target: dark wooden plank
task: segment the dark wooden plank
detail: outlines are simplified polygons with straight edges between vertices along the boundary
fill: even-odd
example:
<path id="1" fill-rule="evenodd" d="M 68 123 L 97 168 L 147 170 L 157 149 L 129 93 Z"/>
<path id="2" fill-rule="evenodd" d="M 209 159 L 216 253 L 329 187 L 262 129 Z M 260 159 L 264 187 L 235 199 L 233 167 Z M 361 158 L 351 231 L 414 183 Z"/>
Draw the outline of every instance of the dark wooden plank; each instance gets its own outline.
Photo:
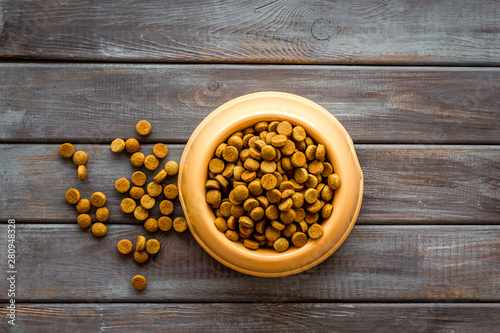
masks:
<path id="1" fill-rule="evenodd" d="M 196 242 L 189 232 L 178 234 L 174 231 L 148 234 L 139 225 L 109 225 L 107 237 L 97 239 L 87 230 L 81 230 L 77 225 L 21 224 L 16 225 L 17 267 L 16 301 L 87 302 L 153 301 L 168 302 L 291 302 L 312 301 L 317 302 L 346 300 L 365 301 L 476 301 L 490 302 L 500 301 L 499 277 L 500 273 L 500 226 L 355 226 L 350 236 L 335 254 L 316 267 L 297 275 L 279 278 L 262 278 L 245 275 L 227 268 L 208 255 Z M 123 238 L 134 240 L 140 234 L 158 239 L 163 244 L 159 254 L 143 265 L 136 264 L 131 255 L 121 255 L 116 248 L 116 243 Z M 133 289 L 130 282 L 135 274 L 143 274 L 148 280 L 148 287 L 140 293 Z M 7 290 L 7 279 L 0 279 L 0 288 Z M 0 248 L 5 249 L 7 237 L 0 237 Z M 7 251 L 1 251 L 0 258 L 5 263 Z M 0 226 L 1 234 L 6 235 L 6 224 Z M 0 300 L 5 301 L 8 294 L 2 293 Z"/>
<path id="2" fill-rule="evenodd" d="M 395 332 L 495 332 L 500 324 L 500 306 L 496 304 L 419 304 L 309 303 L 258 303 L 244 304 L 232 303 L 200 304 L 162 304 L 139 303 L 135 304 L 18 304 L 16 329 L 20 331 L 35 332 L 49 329 L 53 332 L 70 331 L 75 333 L 105 331 L 132 332 L 158 332 L 168 330 L 179 332 L 208 331 L 241 331 L 245 332 L 264 331 L 302 332 L 317 331 L 340 332 Z M 1 307 L 0 312 L 5 319 L 7 308 Z"/>
<path id="3" fill-rule="evenodd" d="M 0 75 L 3 79 L 0 88 L 0 142 L 28 142 L 49 141 L 109 142 L 117 136 L 133 135 L 135 122 L 145 117 L 153 124 L 153 132 L 146 140 L 153 142 L 161 139 L 171 142 L 185 142 L 202 119 L 220 105 L 236 97 L 253 92 L 276 90 L 297 94 L 313 100 L 331 112 L 346 128 L 356 143 L 500 143 L 500 68 L 338 67 L 313 66 L 223 65 L 121 65 L 99 64 L 45 64 L 3 63 L 0 67 Z"/>
<path id="4" fill-rule="evenodd" d="M 356 145 L 357 154 L 365 176 L 364 196 L 358 224 L 460 224 L 500 224 L 500 174 L 497 169 L 500 164 L 500 146 L 440 146 L 418 145 Z M 136 169 L 129 163 L 129 153 L 113 154 L 107 145 L 78 144 L 75 148 L 85 150 L 90 156 L 87 164 L 88 178 L 83 183 L 77 179 L 76 168 L 71 161 L 59 157 L 57 144 L 1 144 L 2 157 L 0 164 L 0 172 L 3 191 L 0 197 L 0 219 L 16 218 L 20 221 L 33 222 L 74 222 L 77 214 L 73 207 L 65 202 L 64 194 L 69 188 L 76 187 L 87 199 L 94 191 L 101 191 L 107 195 L 109 208 L 111 213 L 110 223 L 136 223 L 135 218 L 121 212 L 118 204 L 126 196 L 115 191 L 114 184 L 117 179 L 123 177 L 129 178 Z M 179 161 L 184 145 L 170 144 L 168 157 L 162 162 L 162 166 L 170 159 Z M 141 149 L 146 156 L 152 152 L 152 144 L 146 144 Z M 177 200 L 174 216 L 183 213 Z M 157 205 L 152 211 L 152 216 L 160 217 Z M 151 179 L 155 173 L 141 168 Z M 167 179 L 165 183 L 176 182 L 175 177 Z"/>
<path id="5" fill-rule="evenodd" d="M 352 2 L 329 2 L 317 0 L 297 1 L 261 1 L 241 2 L 213 1 L 195 2 L 154 0 L 147 3 L 124 1 L 81 1 L 69 3 L 51 0 L 39 1 L 35 4 L 12 0 L 4 0 L 0 3 L 4 14 L 0 18 L 0 56 L 5 58 L 131 61 L 250 62 L 352 64 L 445 64 L 500 65 L 500 23 L 498 19 L 498 3 L 494 0 L 475 2 L 460 0 L 432 1 L 415 3 L 409 0 L 401 0 L 378 2 L 359 0 Z"/>

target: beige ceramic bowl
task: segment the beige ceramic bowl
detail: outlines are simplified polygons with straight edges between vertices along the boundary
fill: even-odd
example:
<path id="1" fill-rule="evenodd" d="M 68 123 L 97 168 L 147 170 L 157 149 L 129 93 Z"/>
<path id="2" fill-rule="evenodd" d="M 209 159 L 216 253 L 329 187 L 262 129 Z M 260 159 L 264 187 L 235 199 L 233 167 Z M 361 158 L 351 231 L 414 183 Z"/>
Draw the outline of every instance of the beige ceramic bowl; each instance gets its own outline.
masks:
<path id="1" fill-rule="evenodd" d="M 203 120 L 192 134 L 181 157 L 178 181 L 180 193 L 180 201 L 186 216 L 190 230 L 197 241 L 211 256 L 228 267 L 247 274 L 268 277 L 284 276 L 302 272 L 320 263 L 336 251 L 348 236 L 357 218 L 361 205 L 363 189 L 363 175 L 350 136 L 338 120 L 318 104 L 297 95 L 278 92 L 261 92 L 247 95 L 231 100 L 218 108 Z M 295 125 L 301 125 L 316 142 L 324 144 L 327 150 L 327 158 L 332 162 L 335 172 L 340 175 L 342 184 L 335 194 L 333 203 L 334 209 L 332 215 L 322 223 L 324 234 L 320 239 L 315 240 L 309 239 L 307 244 L 301 248 L 290 247 L 287 251 L 280 253 L 266 248 L 253 251 L 244 247 L 242 243 L 229 241 L 225 235 L 217 230 L 214 224 L 215 214 L 206 202 L 204 185 L 206 181 L 208 164 L 218 144 L 228 139 L 229 135 L 261 121 L 273 120 L 286 120 Z"/>

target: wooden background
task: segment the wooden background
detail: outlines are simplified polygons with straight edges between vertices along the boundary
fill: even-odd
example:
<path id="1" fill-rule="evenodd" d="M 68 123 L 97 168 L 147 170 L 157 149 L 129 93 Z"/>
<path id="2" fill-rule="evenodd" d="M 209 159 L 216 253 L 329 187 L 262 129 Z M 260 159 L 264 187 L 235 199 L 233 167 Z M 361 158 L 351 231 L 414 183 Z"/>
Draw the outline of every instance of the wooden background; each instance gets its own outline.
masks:
<path id="1" fill-rule="evenodd" d="M 500 7 L 495 0 L 471 1 L 312 1 L 130 1 L 0 0 L 0 222 L 1 303 L 0 331 L 40 332 L 241 330 L 385 332 L 494 332 L 500 325 L 500 39 Z M 115 137 L 137 137 L 134 124 L 144 118 L 153 124 L 153 133 L 140 141 L 147 153 L 155 142 L 165 142 L 169 148 L 168 159 L 179 161 L 185 142 L 202 119 L 220 105 L 243 94 L 271 90 L 292 92 L 317 102 L 338 118 L 352 136 L 365 177 L 365 190 L 361 212 L 352 233 L 337 252 L 320 265 L 297 275 L 279 278 L 261 278 L 244 275 L 221 265 L 201 249 L 189 232 L 147 234 L 141 224 L 118 210 L 122 196 L 112 189 L 116 179 L 129 176 L 134 170 L 125 154 L 111 154 L 109 144 Z M 106 238 L 98 239 L 75 224 L 77 213 L 63 200 L 66 189 L 76 186 L 85 198 L 98 189 L 106 194 L 111 215 Z M 17 326 L 7 325 L 7 219 L 16 219 L 17 272 L 16 297 Z M 134 239 L 139 233 L 161 240 L 162 251 L 143 266 L 116 252 L 116 242 L 123 238 Z M 58 157 L 58 145 L 68 141 L 89 154 L 88 179 L 81 183 L 71 162 Z M 134 274 L 144 274 L 149 286 L 140 293 L 129 285 Z M 177 201 L 174 216 L 183 214 Z"/>

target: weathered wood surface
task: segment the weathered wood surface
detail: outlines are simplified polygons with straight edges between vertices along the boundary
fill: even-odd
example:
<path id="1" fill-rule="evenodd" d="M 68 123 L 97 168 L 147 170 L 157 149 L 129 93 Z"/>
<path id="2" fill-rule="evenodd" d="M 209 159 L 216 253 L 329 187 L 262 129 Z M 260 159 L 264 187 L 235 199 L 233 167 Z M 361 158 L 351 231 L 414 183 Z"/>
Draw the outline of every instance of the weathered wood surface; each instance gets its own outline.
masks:
<path id="1" fill-rule="evenodd" d="M 130 303 L 122 304 L 63 304 L 21 304 L 17 306 L 17 330 L 29 332 L 55 332 L 70 331 L 74 333 L 98 332 L 159 332 L 167 330 L 178 332 L 209 331 L 235 331 L 244 332 L 267 331 L 300 332 L 312 331 L 345 332 L 483 332 L 495 332 L 500 325 L 500 307 L 496 304 L 408 304 L 320 303 L 260 303 L 240 304 L 236 303 L 196 304 L 177 303 L 173 304 Z M 2 306 L 0 312 L 5 319 L 6 308 Z"/>
<path id="2" fill-rule="evenodd" d="M 376 67 L 279 66 L 259 65 L 148 65 L 20 63 L 2 63 L 0 67 L 1 84 L 0 89 L 0 142 L 59 142 L 69 140 L 76 142 L 109 142 L 113 139 L 128 134 L 138 120 L 147 119 L 153 124 L 153 132 L 145 140 L 149 141 L 186 142 L 193 131 L 205 116 L 224 103 L 238 96 L 259 91 L 279 90 L 304 96 L 320 104 L 335 116 L 346 128 L 356 143 L 500 143 L 500 68 Z"/>
<path id="3" fill-rule="evenodd" d="M 17 224 L 16 225 L 17 267 L 16 301 L 85 302 L 155 301 L 164 302 L 293 302 L 310 301 L 317 302 L 340 301 L 463 301 L 500 301 L 499 277 L 500 273 L 500 226 L 356 226 L 346 241 L 335 254 L 319 265 L 303 273 L 283 278 L 259 278 L 242 274 L 225 267 L 207 254 L 196 242 L 189 232 L 179 234 L 173 231 L 148 234 L 140 225 L 108 225 L 108 235 L 98 240 L 87 230 L 82 230 L 75 224 Z M 121 255 L 116 248 L 116 243 L 123 238 L 134 240 L 140 234 L 158 239 L 162 245 L 160 252 L 143 265 L 136 264 L 131 255 Z M 130 283 L 132 276 L 142 273 L 148 280 L 148 287 L 141 292 L 134 290 Z M 7 290 L 7 279 L 0 279 L 0 290 Z M 0 237 L 0 248 L 5 248 L 7 237 Z M 0 251 L 1 262 L 6 262 L 6 251 Z M 1 234 L 5 235 L 7 226 L 0 225 Z M 0 295 L 0 300 L 5 301 L 7 294 Z"/>
<path id="4" fill-rule="evenodd" d="M 253 1 L 247 2 L 209 1 L 197 2 L 153 0 L 147 3 L 124 1 L 76 1 L 68 2 L 49 0 L 33 2 L 2 0 L 0 22 L 0 56 L 5 58 L 127 61 L 212 62 L 320 63 L 331 64 L 397 64 L 500 65 L 500 28 L 498 4 L 495 0 L 470 1 L 458 0 L 415 2 L 409 0 L 379 1 L 358 0 L 353 2 L 331 2 L 315 0 L 301 1 Z"/>
<path id="5" fill-rule="evenodd" d="M 368 145 L 360 144 L 355 147 L 365 178 L 363 203 L 357 223 L 362 224 L 500 224 L 500 174 L 497 169 L 500 164 L 500 146 L 447 146 L 411 145 Z M 130 154 L 123 152 L 119 154 L 112 153 L 108 144 L 77 144 L 75 148 L 86 151 L 89 155 L 87 180 L 80 182 L 76 174 L 76 168 L 70 160 L 63 159 L 58 152 L 59 144 L 1 144 L 0 176 L 3 190 L 0 194 L 0 219 L 14 218 L 27 222 L 75 222 L 78 213 L 65 200 L 64 194 L 70 187 L 79 189 L 83 197 L 88 198 L 95 190 L 107 194 L 107 206 L 111 212 L 110 223 L 138 223 L 133 217 L 120 211 L 119 203 L 127 195 L 116 192 L 113 185 L 117 179 L 123 177 L 129 178 L 136 169 L 129 162 Z M 161 162 L 161 167 L 169 160 L 179 161 L 184 145 L 170 144 L 168 156 Z M 152 144 L 146 144 L 140 149 L 145 155 L 152 154 Z M 180 205 L 176 199 L 174 216 L 183 215 Z M 151 211 L 151 216 L 160 217 L 157 204 Z M 143 168 L 149 180 L 157 173 Z M 176 183 L 176 177 L 170 177 L 164 183 Z M 130 126 L 126 133 L 133 135 L 134 126 Z M 162 194 L 157 202 L 164 199 Z"/>

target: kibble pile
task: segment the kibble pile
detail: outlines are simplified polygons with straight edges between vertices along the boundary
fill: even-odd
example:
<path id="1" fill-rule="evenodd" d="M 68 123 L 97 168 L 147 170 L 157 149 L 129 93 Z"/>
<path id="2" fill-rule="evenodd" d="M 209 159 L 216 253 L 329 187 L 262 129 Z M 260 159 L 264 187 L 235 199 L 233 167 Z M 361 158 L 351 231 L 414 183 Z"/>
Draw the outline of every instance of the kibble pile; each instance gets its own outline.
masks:
<path id="1" fill-rule="evenodd" d="M 309 239 L 319 239 L 323 234 L 322 222 L 332 214 L 334 191 L 341 186 L 340 176 L 334 172 L 332 164 L 328 161 L 326 148 L 323 144 L 314 142 L 302 126 L 294 126 L 287 121 L 263 121 L 231 135 L 227 141 L 219 144 L 208 166 L 208 175 L 206 183 L 206 201 L 214 210 L 216 216 L 215 227 L 233 242 L 241 241 L 247 249 L 256 250 L 260 247 L 270 247 L 279 252 L 287 251 L 291 243 L 296 247 L 303 247 Z"/>

